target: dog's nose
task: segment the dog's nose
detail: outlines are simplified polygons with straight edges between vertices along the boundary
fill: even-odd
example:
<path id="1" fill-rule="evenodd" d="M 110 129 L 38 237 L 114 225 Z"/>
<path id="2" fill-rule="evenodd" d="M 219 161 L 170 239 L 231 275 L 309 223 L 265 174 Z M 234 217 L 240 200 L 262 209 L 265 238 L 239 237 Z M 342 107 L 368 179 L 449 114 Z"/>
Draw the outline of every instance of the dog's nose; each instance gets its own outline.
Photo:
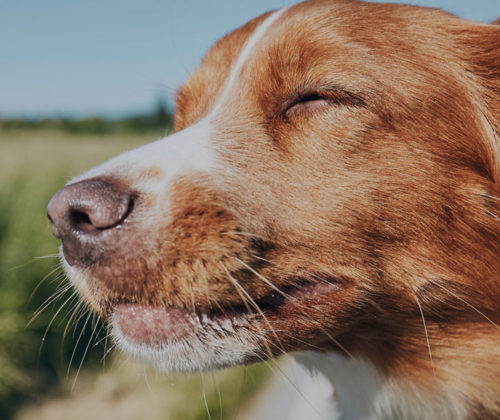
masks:
<path id="1" fill-rule="evenodd" d="M 132 210 L 133 204 L 133 194 L 122 187 L 117 183 L 107 179 L 94 178 L 68 185 L 57 192 L 49 202 L 47 210 L 48 217 L 52 225 L 52 233 L 63 242 L 63 250 L 67 262 L 72 265 L 79 263 L 89 265 L 97 261 L 104 251 L 102 241 L 115 228 L 123 223 Z"/>

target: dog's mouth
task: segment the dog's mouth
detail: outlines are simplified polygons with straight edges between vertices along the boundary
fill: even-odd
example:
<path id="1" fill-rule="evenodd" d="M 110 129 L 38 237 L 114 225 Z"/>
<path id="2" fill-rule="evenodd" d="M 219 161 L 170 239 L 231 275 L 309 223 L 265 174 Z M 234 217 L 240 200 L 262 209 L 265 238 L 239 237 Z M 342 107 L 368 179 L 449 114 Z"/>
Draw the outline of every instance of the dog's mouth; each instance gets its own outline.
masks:
<path id="1" fill-rule="evenodd" d="M 237 334 L 242 329 L 253 331 L 260 334 L 264 331 L 269 332 L 274 321 L 306 305 L 320 304 L 324 297 L 338 291 L 341 286 L 339 282 L 330 281 L 326 282 L 303 282 L 299 285 L 291 286 L 282 290 L 275 290 L 262 298 L 253 300 L 248 296 L 242 296 L 242 304 L 224 307 L 221 301 L 215 309 L 187 308 L 145 303 L 120 302 L 113 305 L 110 317 L 112 328 L 123 338 L 137 345 L 160 348 L 181 342 L 188 342 L 194 339 L 198 339 L 208 333 L 221 337 Z"/>
<path id="2" fill-rule="evenodd" d="M 112 325 L 119 330 L 120 334 L 136 344 L 154 347 L 159 347 L 187 340 L 191 337 L 195 337 L 205 332 L 209 329 L 217 331 L 221 334 L 230 334 L 235 332 L 235 328 L 244 324 L 248 317 L 248 313 L 227 311 L 201 312 L 174 307 L 137 304 L 119 304 L 114 308 L 112 316 Z"/>

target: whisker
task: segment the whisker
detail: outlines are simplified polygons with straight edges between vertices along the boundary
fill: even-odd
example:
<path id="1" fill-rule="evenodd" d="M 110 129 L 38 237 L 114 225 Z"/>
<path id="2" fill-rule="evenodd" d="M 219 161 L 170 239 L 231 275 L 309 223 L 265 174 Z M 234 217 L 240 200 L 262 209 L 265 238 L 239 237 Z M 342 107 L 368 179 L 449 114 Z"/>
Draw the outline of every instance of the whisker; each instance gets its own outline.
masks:
<path id="1" fill-rule="evenodd" d="M 79 296 L 75 296 L 76 300 L 75 304 L 72 309 L 68 310 L 67 314 L 71 313 L 71 315 L 67 318 L 65 327 L 63 331 L 60 347 L 60 355 L 62 361 L 64 357 L 64 343 L 70 326 L 73 326 L 72 322 L 76 313 L 77 313 L 79 309 L 83 304 L 83 303 L 80 299 L 79 301 Z"/>
<path id="2" fill-rule="evenodd" d="M 260 315 L 271 331 L 274 337 L 281 348 L 281 352 L 286 355 L 286 352 L 274 328 L 269 321 L 255 301 L 248 293 L 242 285 L 234 278 L 226 267 L 222 264 L 229 278 L 237 290 L 239 289 L 246 297 L 250 303 L 257 311 Z"/>
<path id="3" fill-rule="evenodd" d="M 70 287 L 62 289 L 42 308 L 36 313 L 34 315 L 31 319 L 26 326 L 26 328 L 30 326 L 33 322 L 50 304 L 54 302 L 61 297 L 64 293 L 70 289 Z M 63 303 L 55 313 L 52 318 L 48 325 L 44 335 L 45 336 L 48 330 L 55 319 L 60 312 L 71 299 L 77 294 L 75 290 Z"/>
<path id="4" fill-rule="evenodd" d="M 235 231 L 233 230 L 234 231 L 229 231 L 221 233 L 221 235 L 227 236 L 230 235 L 242 236 L 246 236 L 258 239 L 264 240 L 264 238 L 258 235 L 248 232 Z"/>
<path id="5" fill-rule="evenodd" d="M 221 264 L 229 278 L 232 283 L 233 284 L 243 303 L 249 313 L 253 313 L 253 312 L 248 304 L 248 300 L 245 296 L 240 289 L 239 283 L 238 285 L 236 281 L 230 274 L 226 267 L 221 263 Z"/>
<path id="6" fill-rule="evenodd" d="M 263 261 L 271 265 L 276 269 L 277 269 L 282 273 L 288 276 L 295 276 L 296 274 L 297 273 L 287 270 L 286 270 L 281 267 L 280 267 L 274 262 L 258 255 L 252 253 L 252 257 L 259 260 Z M 331 284 L 331 282 L 318 275 L 317 273 L 312 272 L 308 272 L 303 276 L 307 276 L 325 284 Z"/>
<path id="7" fill-rule="evenodd" d="M 38 283 L 34 288 L 28 299 L 28 303 L 30 303 L 33 297 L 36 292 L 41 286 L 45 281 L 49 277 L 63 267 L 59 264 L 55 264 L 51 269 Z"/>
<path id="8" fill-rule="evenodd" d="M 319 327 L 322 332 L 347 355 L 353 359 L 353 356 L 341 343 L 328 333 L 320 323 L 310 317 L 302 311 L 306 307 L 300 303 L 298 299 L 284 292 L 263 276 L 247 264 L 241 260 L 237 258 L 238 261 L 268 285 L 279 293 L 284 297 L 290 300 L 292 304 L 298 308 L 308 321 Z M 319 311 L 315 308 L 308 308 L 317 312 Z"/>
<path id="9" fill-rule="evenodd" d="M 77 340 L 74 346 L 73 350 L 68 366 L 66 374 L 66 377 L 69 377 L 69 374 L 72 363 L 79 343 L 86 328 L 88 322 L 91 317 L 92 313 L 89 311 L 86 319 L 82 329 L 81 330 Z M 74 381 L 72 388 L 73 389 L 75 383 Z"/>
<path id="10" fill-rule="evenodd" d="M 106 360 L 106 356 L 108 353 L 108 340 L 111 335 L 110 327 L 107 323 L 106 325 L 106 329 L 107 329 L 106 333 L 105 338 L 103 349 L 103 356 L 101 360 L 103 366 L 103 370 L 105 368 L 106 364 L 105 365 Z M 110 347 L 113 348 L 113 346 Z"/>
<path id="11" fill-rule="evenodd" d="M 34 263 L 38 261 L 39 257 L 33 257 L 27 260 L 27 261 L 16 266 L 11 267 L 6 270 L 7 272 L 14 271 L 27 266 Z M 43 257 L 41 258 L 46 258 L 44 257 Z"/>
<path id="12" fill-rule="evenodd" d="M 212 377 L 213 385 L 217 392 L 219 405 L 219 416 L 220 420 L 224 419 L 223 418 L 223 414 L 222 399 L 220 385 L 217 379 L 215 374 L 212 371 Z"/>
<path id="13" fill-rule="evenodd" d="M 284 371 L 278 363 L 272 359 L 266 360 L 258 356 L 257 356 L 261 361 L 263 363 L 270 369 L 273 374 L 277 376 L 276 372 L 290 384 L 298 394 L 306 403 L 318 416 L 321 420 L 326 420 L 323 415 L 319 411 L 303 393 Z"/>
<path id="14" fill-rule="evenodd" d="M 38 256 L 33 257 L 33 259 L 38 260 L 45 259 L 58 258 L 60 257 L 59 254 L 48 254 L 50 255 Z"/>
<path id="15" fill-rule="evenodd" d="M 313 279 L 317 280 L 322 283 L 330 285 L 331 283 L 331 282 L 320 276 L 316 273 L 308 273 L 308 276 L 312 277 Z"/>
<path id="16" fill-rule="evenodd" d="M 105 352 L 103 355 L 103 356 L 101 360 L 103 363 L 104 365 L 106 358 L 106 356 L 117 346 L 114 344 L 112 344 Z"/>
<path id="17" fill-rule="evenodd" d="M 495 200 L 500 201 L 500 198 L 498 197 L 493 196 L 488 194 L 481 194 L 485 197 Z"/>
<path id="18" fill-rule="evenodd" d="M 417 295 L 415 293 L 415 297 L 417 304 L 419 308 L 423 323 L 426 339 L 429 355 L 430 360 L 433 370 L 434 374 L 436 374 L 432 354 L 428 331 L 423 311 L 422 307 L 420 303 Z"/>
<path id="19" fill-rule="evenodd" d="M 74 327 L 72 336 L 73 340 L 77 331 L 76 327 L 83 318 L 90 313 L 90 310 L 88 306 L 86 305 L 81 305 L 76 316 L 75 317 L 76 319 L 74 323 Z"/>
<path id="20" fill-rule="evenodd" d="M 279 293 L 283 296 L 288 298 L 292 300 L 297 300 L 294 297 L 286 293 L 281 290 L 271 282 L 255 270 L 250 266 L 240 259 L 236 257 L 236 260 L 255 275 L 271 288 Z"/>
<path id="21" fill-rule="evenodd" d="M 94 345 L 95 348 L 97 346 L 104 342 L 106 342 L 111 335 L 112 334 L 108 331 L 105 336 L 98 340 Z M 103 326 L 101 329 L 102 330 Z"/>
<path id="22" fill-rule="evenodd" d="M 317 326 L 323 334 L 325 334 L 328 339 L 342 350 L 349 358 L 354 359 L 354 358 L 353 354 L 349 351 L 323 327 L 320 322 L 310 318 L 307 318 L 309 323 L 310 322 L 314 324 L 313 325 Z"/>
<path id="23" fill-rule="evenodd" d="M 79 365 L 77 371 L 71 388 L 71 392 L 73 392 L 78 377 L 82 367 L 84 361 L 89 349 L 93 339 L 96 333 L 98 323 L 94 323 L 92 330 L 91 336 L 89 338 L 87 345 L 85 349 Z M 94 315 L 96 315 L 92 313 L 92 321 L 93 323 L 95 318 Z"/>
<path id="24" fill-rule="evenodd" d="M 459 300 L 472 309 L 485 319 L 490 323 L 496 328 L 500 330 L 500 326 L 494 322 L 494 321 L 481 311 L 458 295 L 454 293 L 438 282 L 437 281 L 433 281 L 431 282 L 444 290 L 454 297 Z"/>
<path id="25" fill-rule="evenodd" d="M 285 333 L 286 336 L 300 343 L 304 344 L 307 348 L 311 348 L 321 352 L 327 352 L 328 350 L 327 348 L 321 347 L 306 341 L 300 339 L 295 336 L 288 334 Z"/>
<path id="26" fill-rule="evenodd" d="M 66 337 L 70 327 L 72 326 L 72 322 L 76 315 L 85 304 L 83 300 L 80 299 L 76 304 L 70 316 L 67 321 L 66 325 L 63 332 L 63 341 Z M 76 321 L 75 326 L 77 323 Z"/>
<path id="27" fill-rule="evenodd" d="M 155 395 L 156 395 L 151 386 L 149 382 L 148 375 L 146 369 L 146 365 L 143 365 L 143 374 L 144 380 L 150 394 Z"/>
<path id="28" fill-rule="evenodd" d="M 212 419 L 210 411 L 208 404 L 206 393 L 204 378 L 203 373 L 200 368 L 199 374 L 200 373 L 202 387 L 202 391 L 203 399 L 205 407 L 208 417 L 209 420 L 213 420 Z"/>
<path id="29" fill-rule="evenodd" d="M 490 211 L 486 211 L 486 215 L 487 214 L 500 221 L 500 217 Z"/>
<path id="30" fill-rule="evenodd" d="M 27 324 L 26 327 L 29 327 L 33 322 L 44 310 L 61 297 L 69 290 L 71 289 L 71 285 L 70 284 L 66 284 L 56 290 L 50 297 L 46 299 L 34 313 L 33 317 L 31 319 Z"/>
<path id="31" fill-rule="evenodd" d="M 52 317 L 49 323 L 46 328 L 41 340 L 38 357 L 40 359 L 43 346 L 44 343 L 49 330 L 58 315 L 70 300 L 74 298 L 76 291 L 75 291 L 67 298 L 55 313 Z"/>

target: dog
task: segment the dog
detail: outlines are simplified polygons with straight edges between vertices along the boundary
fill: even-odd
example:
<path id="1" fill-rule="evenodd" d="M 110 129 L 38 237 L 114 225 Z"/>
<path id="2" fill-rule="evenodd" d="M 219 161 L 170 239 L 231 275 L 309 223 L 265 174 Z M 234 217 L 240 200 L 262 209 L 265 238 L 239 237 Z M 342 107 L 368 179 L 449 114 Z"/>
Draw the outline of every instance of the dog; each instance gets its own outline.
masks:
<path id="1" fill-rule="evenodd" d="M 53 197 L 47 208 L 54 235 L 62 240 L 62 260 L 68 277 L 90 307 L 110 323 L 115 343 L 126 353 L 148 361 L 162 371 L 200 371 L 270 359 L 283 353 L 293 353 L 312 371 L 321 372 L 334 386 L 340 418 L 407 419 L 500 419 L 500 25 L 467 22 L 440 10 L 393 4 L 375 4 L 353 0 L 312 0 L 261 15 L 216 42 L 177 95 L 173 135 L 115 157 L 73 180 Z M 326 410 L 323 419 L 335 416 Z"/>

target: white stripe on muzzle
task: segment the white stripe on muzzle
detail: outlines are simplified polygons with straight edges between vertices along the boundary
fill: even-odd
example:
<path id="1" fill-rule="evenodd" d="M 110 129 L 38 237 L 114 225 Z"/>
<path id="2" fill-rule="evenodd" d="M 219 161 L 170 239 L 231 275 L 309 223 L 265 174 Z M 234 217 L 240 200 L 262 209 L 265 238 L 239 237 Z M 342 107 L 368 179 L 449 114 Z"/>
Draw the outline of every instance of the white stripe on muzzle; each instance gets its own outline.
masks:
<path id="1" fill-rule="evenodd" d="M 226 84 L 209 115 L 200 121 L 179 132 L 133 150 L 128 151 L 111 159 L 75 178 L 70 183 L 93 177 L 111 176 L 128 180 L 133 188 L 149 193 L 159 193 L 167 187 L 172 180 L 178 176 L 187 175 L 193 172 L 207 173 L 217 165 L 217 156 L 212 144 L 212 123 L 226 101 L 230 96 L 242 69 L 258 42 L 264 35 L 268 29 L 282 14 L 286 8 L 274 12 L 263 21 L 245 43 L 239 56 L 232 67 Z M 153 169 L 160 171 L 160 175 L 150 179 L 140 179 L 134 176 L 144 170 Z"/>

